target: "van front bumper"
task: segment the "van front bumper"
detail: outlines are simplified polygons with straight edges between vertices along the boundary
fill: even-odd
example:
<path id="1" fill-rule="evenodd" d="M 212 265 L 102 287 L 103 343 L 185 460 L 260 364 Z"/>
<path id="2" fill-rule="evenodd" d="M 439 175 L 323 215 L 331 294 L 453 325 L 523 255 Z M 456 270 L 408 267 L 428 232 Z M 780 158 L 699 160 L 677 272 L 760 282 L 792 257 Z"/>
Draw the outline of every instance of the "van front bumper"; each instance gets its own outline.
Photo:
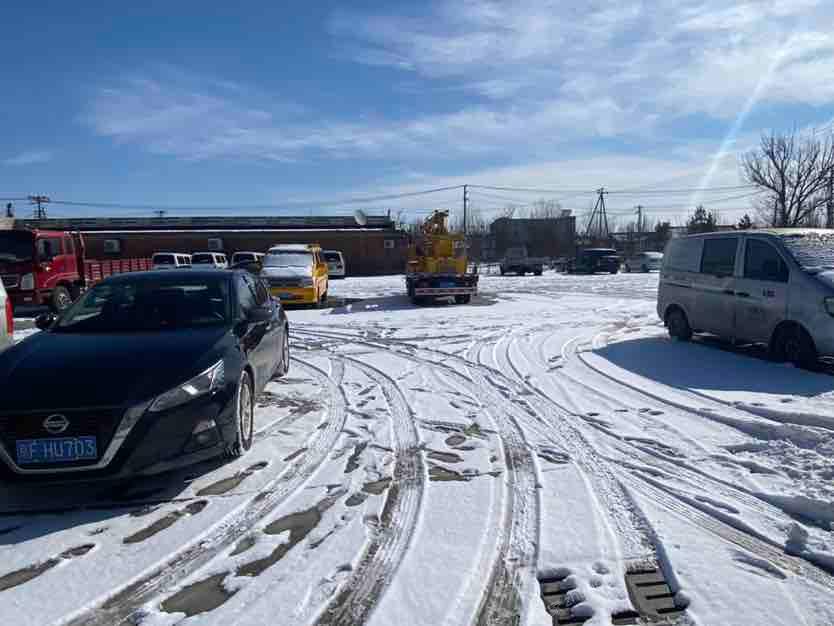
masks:
<path id="1" fill-rule="evenodd" d="M 272 287 L 270 290 L 271 295 L 278 298 L 282 303 L 291 304 L 313 304 L 317 302 L 317 297 L 315 287 Z"/>

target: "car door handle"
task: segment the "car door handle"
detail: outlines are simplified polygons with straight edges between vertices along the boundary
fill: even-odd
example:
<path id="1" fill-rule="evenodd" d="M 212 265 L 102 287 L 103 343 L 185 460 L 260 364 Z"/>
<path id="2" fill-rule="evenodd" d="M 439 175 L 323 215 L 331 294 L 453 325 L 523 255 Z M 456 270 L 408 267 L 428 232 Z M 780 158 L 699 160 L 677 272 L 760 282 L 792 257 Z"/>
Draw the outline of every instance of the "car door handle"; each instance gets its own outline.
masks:
<path id="1" fill-rule="evenodd" d="M 750 294 L 746 292 L 736 292 L 736 294 L 738 297 L 745 298 L 750 297 Z"/>

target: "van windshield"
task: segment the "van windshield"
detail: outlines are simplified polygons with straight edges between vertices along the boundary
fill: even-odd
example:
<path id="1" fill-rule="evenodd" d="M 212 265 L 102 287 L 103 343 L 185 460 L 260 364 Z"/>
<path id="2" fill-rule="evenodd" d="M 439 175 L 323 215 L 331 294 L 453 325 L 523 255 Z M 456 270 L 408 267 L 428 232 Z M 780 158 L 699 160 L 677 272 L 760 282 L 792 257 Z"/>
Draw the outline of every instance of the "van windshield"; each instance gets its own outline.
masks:
<path id="1" fill-rule="evenodd" d="M 782 241 L 787 249 L 802 269 L 812 272 L 834 269 L 834 234 L 828 233 L 810 233 L 798 235 L 782 235 Z"/>
<path id="2" fill-rule="evenodd" d="M 166 254 L 162 255 L 154 255 L 152 260 L 154 264 L 167 265 L 173 265 L 175 262 L 174 255 Z"/>
<path id="3" fill-rule="evenodd" d="M 311 266 L 313 262 L 311 253 L 300 252 L 296 251 L 277 251 L 268 253 L 265 258 L 264 263 L 264 267 L 301 267 L 306 268 Z"/>
<path id="4" fill-rule="evenodd" d="M 192 264 L 214 264 L 214 257 L 210 254 L 204 253 L 196 254 L 192 255 Z"/>

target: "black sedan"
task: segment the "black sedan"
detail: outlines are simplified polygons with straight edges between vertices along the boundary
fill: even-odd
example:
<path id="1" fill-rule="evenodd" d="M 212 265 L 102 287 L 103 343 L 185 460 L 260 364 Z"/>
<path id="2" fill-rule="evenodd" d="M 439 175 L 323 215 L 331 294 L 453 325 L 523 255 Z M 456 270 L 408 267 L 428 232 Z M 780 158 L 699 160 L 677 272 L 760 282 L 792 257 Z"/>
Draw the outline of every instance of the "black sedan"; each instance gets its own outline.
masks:
<path id="1" fill-rule="evenodd" d="M 42 316 L 37 322 L 43 331 L 0 353 L 0 472 L 11 478 L 115 478 L 155 473 L 225 454 L 230 457 L 240 456 L 253 445 L 255 398 L 272 378 L 287 373 L 289 364 L 288 323 L 280 304 L 272 300 L 261 280 L 246 271 L 190 270 L 121 274 L 98 283 L 60 317 Z"/>

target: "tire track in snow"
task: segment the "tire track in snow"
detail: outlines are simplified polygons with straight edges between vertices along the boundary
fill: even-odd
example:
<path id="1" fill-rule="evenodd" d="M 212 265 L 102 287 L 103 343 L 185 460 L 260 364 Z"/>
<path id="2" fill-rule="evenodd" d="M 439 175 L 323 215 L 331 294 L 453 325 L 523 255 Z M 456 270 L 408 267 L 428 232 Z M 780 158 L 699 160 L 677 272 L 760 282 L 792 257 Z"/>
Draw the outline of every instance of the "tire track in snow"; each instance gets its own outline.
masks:
<path id="1" fill-rule="evenodd" d="M 393 442 L 395 457 L 394 473 L 380 517 L 380 526 L 368 542 L 359 562 L 332 601 L 324 608 L 316 622 L 320 626 L 342 625 L 347 626 L 366 622 L 386 587 L 393 577 L 408 548 L 416 526 L 425 486 L 426 476 L 414 414 L 403 393 L 394 379 L 381 370 L 358 359 L 334 353 L 332 357 L 348 361 L 378 383 L 391 410 Z"/>
<path id="2" fill-rule="evenodd" d="M 584 436 L 573 414 L 529 382 L 513 360 L 509 350 L 513 340 L 510 336 L 495 346 L 498 364 L 503 359 L 517 378 L 515 382 L 531 393 L 526 396 L 526 402 L 550 428 L 544 430 L 535 425 L 541 436 L 568 453 L 593 487 L 594 496 L 601 501 L 600 514 L 612 526 L 612 534 L 619 543 L 619 550 L 625 559 L 655 560 L 656 556 L 650 537 L 652 532 L 647 520 L 635 510 L 632 500 L 623 488 L 608 462 Z M 536 397 L 539 401 L 534 403 Z"/>
<path id="3" fill-rule="evenodd" d="M 717 511 L 712 514 L 693 502 L 691 498 L 660 482 L 646 476 L 638 469 L 619 464 L 633 478 L 640 479 L 641 485 L 630 481 L 632 488 L 647 495 L 668 509 L 709 531 L 801 576 L 805 576 L 829 589 L 834 589 L 834 575 L 805 558 L 787 555 L 780 544 L 748 527 L 741 521 Z M 675 470 L 675 478 L 681 478 L 680 474 L 688 474 L 686 480 L 697 485 L 708 493 L 720 492 L 731 501 L 737 501 L 766 517 L 785 515 L 791 517 L 791 513 L 776 506 L 745 489 L 701 470 L 677 462 L 667 461 L 654 455 L 655 462 L 644 456 L 640 460 L 647 465 L 668 471 L 671 464 Z M 577 361 L 593 373 L 630 391 L 641 394 L 669 407 L 704 418 L 703 412 L 671 400 L 666 400 L 657 395 L 620 380 L 588 363 L 574 348 L 573 354 Z M 601 429 L 606 434 L 615 438 L 637 451 L 643 451 L 631 442 L 624 441 L 617 435 Z M 658 460 L 662 461 L 662 467 L 658 467 Z M 718 423 L 728 425 L 721 419 Z M 707 481 L 707 486 L 701 480 Z"/>
<path id="4" fill-rule="evenodd" d="M 528 596 L 529 586 L 538 584 L 535 579 L 540 515 L 535 460 L 518 421 L 520 410 L 482 375 L 479 365 L 461 356 L 390 339 L 366 340 L 362 338 L 339 333 L 312 331 L 297 331 L 321 338 L 350 342 L 396 354 L 408 360 L 416 360 L 432 368 L 440 369 L 460 380 L 467 386 L 474 385 L 478 394 L 486 394 L 488 401 L 484 409 L 497 429 L 506 467 L 506 495 L 504 505 L 502 530 L 488 581 L 482 592 L 474 621 L 480 626 L 505 626 L 523 614 L 524 606 L 522 598 Z M 469 369 L 471 379 L 445 362 L 450 360 L 457 362 Z M 429 353 L 435 360 L 418 356 L 418 352 Z M 493 406 L 503 408 L 495 412 L 488 409 Z"/>
<path id="5" fill-rule="evenodd" d="M 330 389 L 330 400 L 325 428 L 316 430 L 306 445 L 306 450 L 287 466 L 285 470 L 262 489 L 263 497 L 257 496 L 247 501 L 210 529 L 205 535 L 157 565 L 126 586 L 115 589 L 106 596 L 95 601 L 93 608 L 86 608 L 67 618 L 64 623 L 74 626 L 86 625 L 109 626 L 133 622 L 136 614 L 146 603 L 170 592 L 189 576 L 206 565 L 254 527 L 256 523 L 272 512 L 305 483 L 324 461 L 338 438 L 344 426 L 346 416 L 345 401 L 339 386 L 345 371 L 340 361 L 331 360 L 331 373 L 296 358 L 295 363 L 304 367 Z"/>

